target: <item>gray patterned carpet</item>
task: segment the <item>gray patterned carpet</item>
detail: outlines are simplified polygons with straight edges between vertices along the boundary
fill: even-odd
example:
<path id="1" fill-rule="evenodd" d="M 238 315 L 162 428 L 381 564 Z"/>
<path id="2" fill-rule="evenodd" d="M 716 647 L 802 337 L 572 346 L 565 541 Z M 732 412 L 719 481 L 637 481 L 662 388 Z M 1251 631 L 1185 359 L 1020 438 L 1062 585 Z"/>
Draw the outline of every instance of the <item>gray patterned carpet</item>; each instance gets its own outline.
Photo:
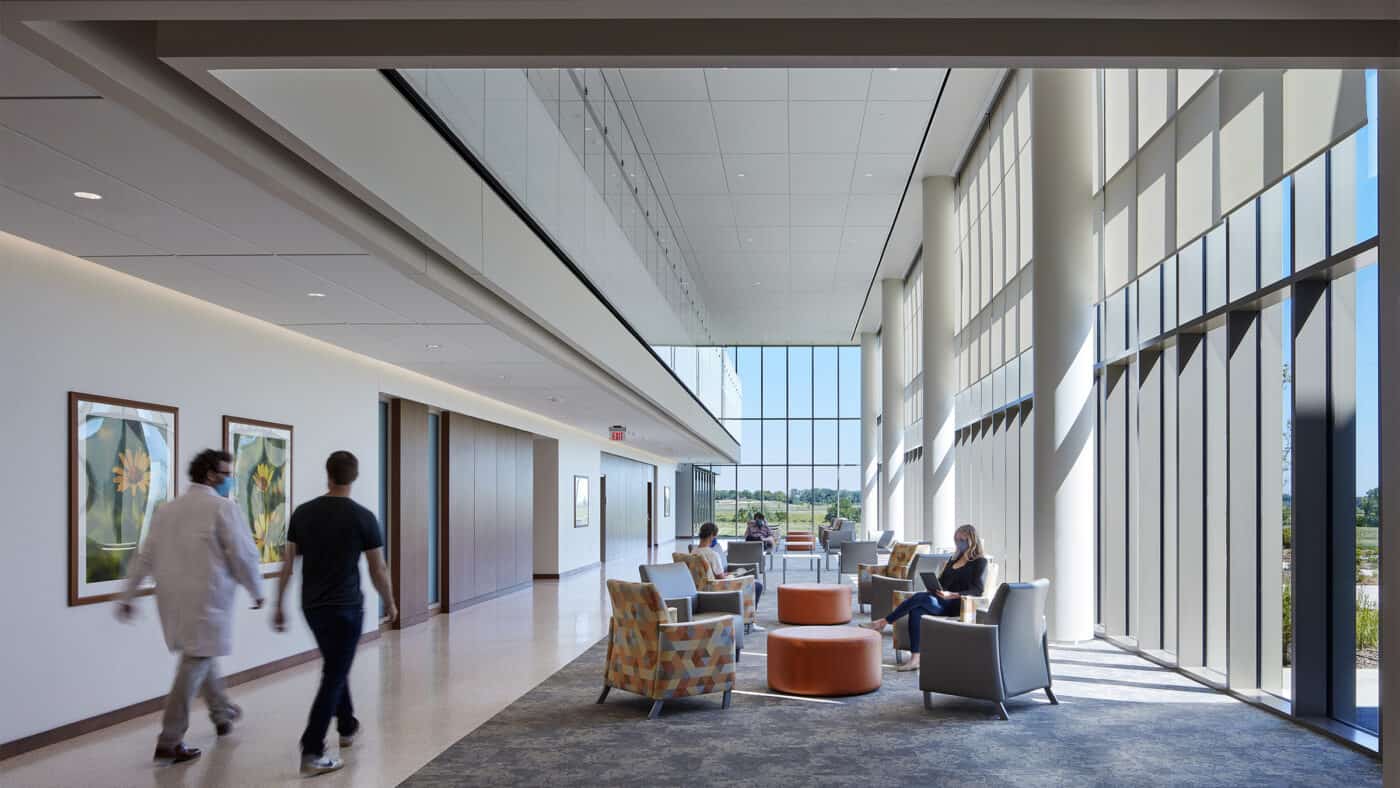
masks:
<path id="1" fill-rule="evenodd" d="M 1380 785 L 1380 763 L 1271 714 L 1236 701 L 1101 642 L 1052 649 L 1052 668 L 1060 706 L 1051 706 L 1040 692 L 1009 702 L 1010 722 L 999 721 L 989 704 L 936 695 L 934 712 L 923 709 L 915 673 L 896 673 L 888 634 L 883 688 L 868 695 L 822 702 L 769 694 L 765 679 L 765 633 L 747 635 L 731 710 L 721 711 L 719 695 L 667 702 L 659 720 L 646 721 L 650 701 L 615 690 L 603 706 L 593 704 L 601 688 L 605 644 L 601 642 L 433 760 L 403 784 L 411 786 L 600 785 L 1078 785 Z M 775 595 L 764 593 L 758 622 L 777 628 Z M 790 570 L 790 582 L 815 579 Z"/>

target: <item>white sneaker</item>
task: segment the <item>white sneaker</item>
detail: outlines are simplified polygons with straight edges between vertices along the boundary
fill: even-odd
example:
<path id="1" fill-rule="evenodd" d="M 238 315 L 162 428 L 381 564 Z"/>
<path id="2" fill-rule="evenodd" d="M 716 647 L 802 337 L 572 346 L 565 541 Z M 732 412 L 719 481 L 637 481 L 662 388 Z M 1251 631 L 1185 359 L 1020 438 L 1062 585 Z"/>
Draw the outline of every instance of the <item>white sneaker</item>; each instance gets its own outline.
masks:
<path id="1" fill-rule="evenodd" d="M 752 631 L 766 631 L 766 628 L 756 623 L 751 625 Z"/>
<path id="2" fill-rule="evenodd" d="M 318 756 L 312 756 L 306 755 L 302 757 L 300 771 L 301 777 L 312 777 L 336 771 L 342 768 L 344 764 L 342 760 L 337 758 L 324 755 Z"/>
<path id="3" fill-rule="evenodd" d="M 353 734 L 347 735 L 339 735 L 339 744 L 340 748 L 344 749 L 352 747 L 357 733 Z"/>
<path id="4" fill-rule="evenodd" d="M 901 664 L 896 667 L 897 672 L 911 672 L 919 670 L 919 664 L 917 658 L 913 658 Z"/>

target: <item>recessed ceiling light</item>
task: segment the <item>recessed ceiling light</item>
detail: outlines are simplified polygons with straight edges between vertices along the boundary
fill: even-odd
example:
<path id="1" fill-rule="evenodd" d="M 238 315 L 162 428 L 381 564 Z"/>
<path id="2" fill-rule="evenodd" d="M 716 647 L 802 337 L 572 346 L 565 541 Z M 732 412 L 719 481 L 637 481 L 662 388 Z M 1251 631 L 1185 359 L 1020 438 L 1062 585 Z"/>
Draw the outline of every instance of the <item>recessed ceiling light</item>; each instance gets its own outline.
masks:
<path id="1" fill-rule="evenodd" d="M 737 177 L 741 178 L 745 177 L 745 173 L 740 172 L 740 173 L 735 174 L 737 175 Z"/>
<path id="2" fill-rule="evenodd" d="M 498 376 L 500 380 L 505 380 L 509 379 L 507 375 L 500 375 Z"/>
<path id="3" fill-rule="evenodd" d="M 756 286 L 761 286 L 761 282 L 757 281 L 755 281 L 754 283 L 753 281 L 753 286 L 758 287 Z"/>
<path id="4" fill-rule="evenodd" d="M 103 199 L 102 195 L 96 193 L 84 191 L 75 191 L 72 196 L 86 200 L 99 200 Z"/>
<path id="5" fill-rule="evenodd" d="M 430 350 L 437 350 L 441 348 L 440 344 L 431 343 L 425 345 L 425 349 Z"/>
<path id="6" fill-rule="evenodd" d="M 313 298 L 324 298 L 326 293 L 317 292 L 308 292 L 306 295 Z"/>
<path id="7" fill-rule="evenodd" d="M 896 72 L 900 69 L 897 67 L 891 67 L 887 69 L 890 72 Z"/>
<path id="8" fill-rule="evenodd" d="M 869 172 L 865 172 L 867 173 L 864 173 L 864 177 L 873 177 L 873 173 Z"/>

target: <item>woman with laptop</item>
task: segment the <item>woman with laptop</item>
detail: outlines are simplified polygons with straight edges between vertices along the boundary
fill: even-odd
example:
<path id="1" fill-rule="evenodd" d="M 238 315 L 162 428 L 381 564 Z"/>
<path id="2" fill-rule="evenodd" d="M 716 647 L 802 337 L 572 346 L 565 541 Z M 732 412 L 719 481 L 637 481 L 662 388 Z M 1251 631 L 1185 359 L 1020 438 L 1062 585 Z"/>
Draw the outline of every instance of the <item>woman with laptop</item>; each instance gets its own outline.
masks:
<path id="1" fill-rule="evenodd" d="M 911 659 L 898 667 L 899 671 L 918 670 L 919 661 L 911 656 L 919 651 L 920 628 L 918 623 L 924 615 L 954 617 L 960 615 L 962 595 L 981 596 L 984 592 L 983 586 L 987 560 L 975 527 L 965 523 L 955 531 L 956 554 L 944 566 L 941 573 L 920 573 L 929 591 L 917 593 L 900 604 L 885 618 L 877 619 L 862 626 L 879 632 L 902 617 L 909 617 L 909 636 Z"/>

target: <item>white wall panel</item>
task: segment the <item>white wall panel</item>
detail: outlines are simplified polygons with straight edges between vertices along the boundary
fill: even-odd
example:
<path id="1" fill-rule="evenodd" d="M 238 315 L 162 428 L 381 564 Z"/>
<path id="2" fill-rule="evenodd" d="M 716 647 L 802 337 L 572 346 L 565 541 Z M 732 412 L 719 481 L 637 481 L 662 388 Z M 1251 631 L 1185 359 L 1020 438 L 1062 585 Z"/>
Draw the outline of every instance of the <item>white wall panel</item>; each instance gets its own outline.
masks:
<path id="1" fill-rule="evenodd" d="M 1137 206 L 1136 265 L 1140 271 L 1155 264 L 1174 252 L 1177 247 L 1177 236 L 1175 230 L 1176 208 L 1176 143 L 1174 127 L 1170 125 L 1143 149 L 1136 160 Z"/>
<path id="2" fill-rule="evenodd" d="M 1222 71 L 1220 78 L 1220 129 L 1219 133 L 1220 189 L 1220 209 L 1226 213 L 1258 193 L 1282 175 L 1282 110 L 1283 72 L 1279 70 L 1254 70 L 1240 69 Z"/>
<path id="3" fill-rule="evenodd" d="M 1210 228 L 1214 224 L 1216 215 L 1216 199 L 1215 138 L 1218 125 L 1218 102 L 1216 93 L 1218 82 L 1212 81 L 1204 90 L 1203 95 L 1180 112 L 1176 122 L 1177 174 L 1177 244 L 1181 245 Z"/>
<path id="4" fill-rule="evenodd" d="M 1355 70 L 1289 69 L 1282 76 L 1283 113 L 1282 164 L 1285 171 L 1294 168 L 1366 123 L 1367 115 L 1364 72 Z"/>

